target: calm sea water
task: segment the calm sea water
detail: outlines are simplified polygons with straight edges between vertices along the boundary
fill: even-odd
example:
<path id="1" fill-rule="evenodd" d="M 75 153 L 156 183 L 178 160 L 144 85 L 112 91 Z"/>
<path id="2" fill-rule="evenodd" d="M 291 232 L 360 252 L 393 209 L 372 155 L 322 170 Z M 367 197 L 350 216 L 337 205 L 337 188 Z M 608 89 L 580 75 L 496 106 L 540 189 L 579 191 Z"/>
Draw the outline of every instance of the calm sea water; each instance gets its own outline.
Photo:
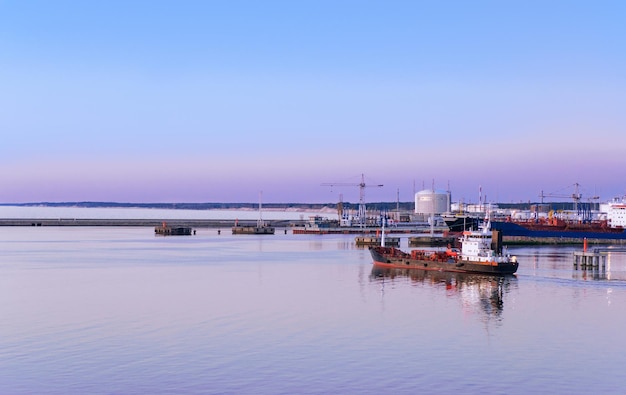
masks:
<path id="1" fill-rule="evenodd" d="M 606 270 L 584 272 L 572 270 L 572 248 L 545 247 L 512 249 L 521 262 L 517 276 L 503 278 L 373 269 L 368 251 L 354 246 L 353 236 L 314 236 L 285 234 L 280 228 L 275 236 L 231 236 L 229 232 L 198 228 L 196 236 L 156 237 L 151 228 L 7 227 L 0 229 L 0 394 L 207 394 L 449 393 L 504 394 L 552 393 L 575 394 L 626 392 L 623 371 L 626 359 L 626 252 L 610 251 Z"/>

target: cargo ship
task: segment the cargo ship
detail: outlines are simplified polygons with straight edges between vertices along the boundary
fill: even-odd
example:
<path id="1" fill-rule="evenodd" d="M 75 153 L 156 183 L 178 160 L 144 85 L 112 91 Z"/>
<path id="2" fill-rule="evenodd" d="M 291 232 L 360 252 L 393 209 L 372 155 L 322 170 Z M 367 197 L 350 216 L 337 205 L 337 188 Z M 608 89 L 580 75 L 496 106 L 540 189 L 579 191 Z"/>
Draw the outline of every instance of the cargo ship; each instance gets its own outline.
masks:
<path id="1" fill-rule="evenodd" d="M 572 218 L 560 218 L 550 212 L 547 218 L 516 219 L 506 218 L 501 221 L 492 221 L 492 228 L 501 232 L 504 237 L 514 237 L 568 239 L 626 240 L 626 198 L 617 198 L 605 204 L 601 211 L 606 217 L 602 219 L 592 219 L 587 218 L 583 220 Z"/>
<path id="2" fill-rule="evenodd" d="M 492 224 L 493 229 L 501 232 L 506 237 L 513 236 L 535 238 L 552 238 L 585 239 L 626 240 L 626 230 L 623 228 L 616 228 L 608 227 L 605 221 L 586 223 L 575 223 L 564 221 L 554 221 L 550 222 L 542 221 L 516 221 L 508 220 L 506 221 L 494 221 Z"/>
<path id="3" fill-rule="evenodd" d="M 443 220 L 448 227 L 450 232 L 461 232 L 467 230 L 474 230 L 478 228 L 482 219 L 478 215 L 464 214 L 445 213 L 441 215 Z"/>
<path id="4" fill-rule="evenodd" d="M 380 246 L 370 247 L 370 251 L 374 265 L 381 267 L 396 268 L 404 268 L 463 273 L 474 273 L 496 275 L 514 274 L 518 268 L 517 258 L 503 251 L 500 233 L 492 231 L 488 219 L 485 224 L 481 226 L 479 230 L 465 230 L 460 238 L 461 250 L 448 248 L 444 251 L 413 250 L 409 253 L 394 247 Z M 495 244 L 493 241 L 495 233 Z"/>

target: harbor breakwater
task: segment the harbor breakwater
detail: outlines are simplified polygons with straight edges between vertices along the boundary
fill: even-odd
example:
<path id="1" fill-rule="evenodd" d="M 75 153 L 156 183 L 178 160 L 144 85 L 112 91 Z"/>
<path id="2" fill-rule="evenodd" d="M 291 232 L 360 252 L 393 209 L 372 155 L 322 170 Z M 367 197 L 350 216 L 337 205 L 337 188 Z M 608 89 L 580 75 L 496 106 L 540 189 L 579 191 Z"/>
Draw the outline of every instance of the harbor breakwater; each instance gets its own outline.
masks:
<path id="1" fill-rule="evenodd" d="M 234 226 L 235 221 L 231 220 L 217 219 L 168 219 L 164 220 L 152 219 L 118 219 L 62 218 L 54 219 L 46 218 L 42 219 L 36 218 L 18 218 L 0 219 L 0 226 L 106 226 L 149 227 L 162 226 L 164 221 L 170 226 L 180 226 L 214 228 L 225 228 Z M 276 220 L 271 222 L 274 227 L 282 227 L 303 226 L 303 221 L 295 220 Z M 256 220 L 238 220 L 239 225 L 246 226 L 252 226 L 256 224 Z"/>

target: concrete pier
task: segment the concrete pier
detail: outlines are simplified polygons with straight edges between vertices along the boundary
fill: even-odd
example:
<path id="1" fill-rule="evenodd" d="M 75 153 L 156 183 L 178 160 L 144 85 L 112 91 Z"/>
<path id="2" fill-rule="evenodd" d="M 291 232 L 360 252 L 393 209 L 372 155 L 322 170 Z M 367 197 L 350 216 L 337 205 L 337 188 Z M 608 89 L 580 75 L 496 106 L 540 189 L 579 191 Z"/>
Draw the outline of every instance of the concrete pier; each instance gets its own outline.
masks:
<path id="1" fill-rule="evenodd" d="M 593 269 L 598 270 L 600 266 L 600 261 L 602 261 L 602 269 L 604 270 L 606 267 L 606 253 L 601 253 L 598 249 L 594 249 L 592 252 L 588 252 L 588 242 L 587 238 L 583 238 L 583 252 L 578 251 L 574 252 L 574 269 L 578 270 L 579 264 L 581 269 L 582 270 L 589 269 Z"/>
<path id="2" fill-rule="evenodd" d="M 603 271 L 606 267 L 606 262 L 607 254 L 603 252 L 595 251 L 577 251 L 573 253 L 574 259 L 574 269 L 578 270 L 579 266 L 581 270 L 592 269 L 599 269 L 601 265 Z"/>

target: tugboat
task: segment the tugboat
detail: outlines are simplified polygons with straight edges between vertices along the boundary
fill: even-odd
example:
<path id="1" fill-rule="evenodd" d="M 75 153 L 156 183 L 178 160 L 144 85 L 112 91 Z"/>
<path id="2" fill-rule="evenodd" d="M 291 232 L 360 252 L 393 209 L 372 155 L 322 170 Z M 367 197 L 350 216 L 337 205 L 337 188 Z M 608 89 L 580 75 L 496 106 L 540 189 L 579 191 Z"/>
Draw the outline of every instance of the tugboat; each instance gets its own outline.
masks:
<path id="1" fill-rule="evenodd" d="M 370 252 L 375 266 L 393 268 L 404 268 L 463 273 L 473 273 L 497 275 L 514 274 L 518 268 L 517 257 L 502 252 L 501 237 L 497 232 L 495 247 L 491 245 L 494 237 L 488 219 L 478 230 L 470 231 L 464 231 L 460 239 L 461 250 L 449 248 L 444 251 L 413 250 L 409 253 L 394 247 L 386 247 L 383 241 L 382 246 L 370 247 Z"/>

